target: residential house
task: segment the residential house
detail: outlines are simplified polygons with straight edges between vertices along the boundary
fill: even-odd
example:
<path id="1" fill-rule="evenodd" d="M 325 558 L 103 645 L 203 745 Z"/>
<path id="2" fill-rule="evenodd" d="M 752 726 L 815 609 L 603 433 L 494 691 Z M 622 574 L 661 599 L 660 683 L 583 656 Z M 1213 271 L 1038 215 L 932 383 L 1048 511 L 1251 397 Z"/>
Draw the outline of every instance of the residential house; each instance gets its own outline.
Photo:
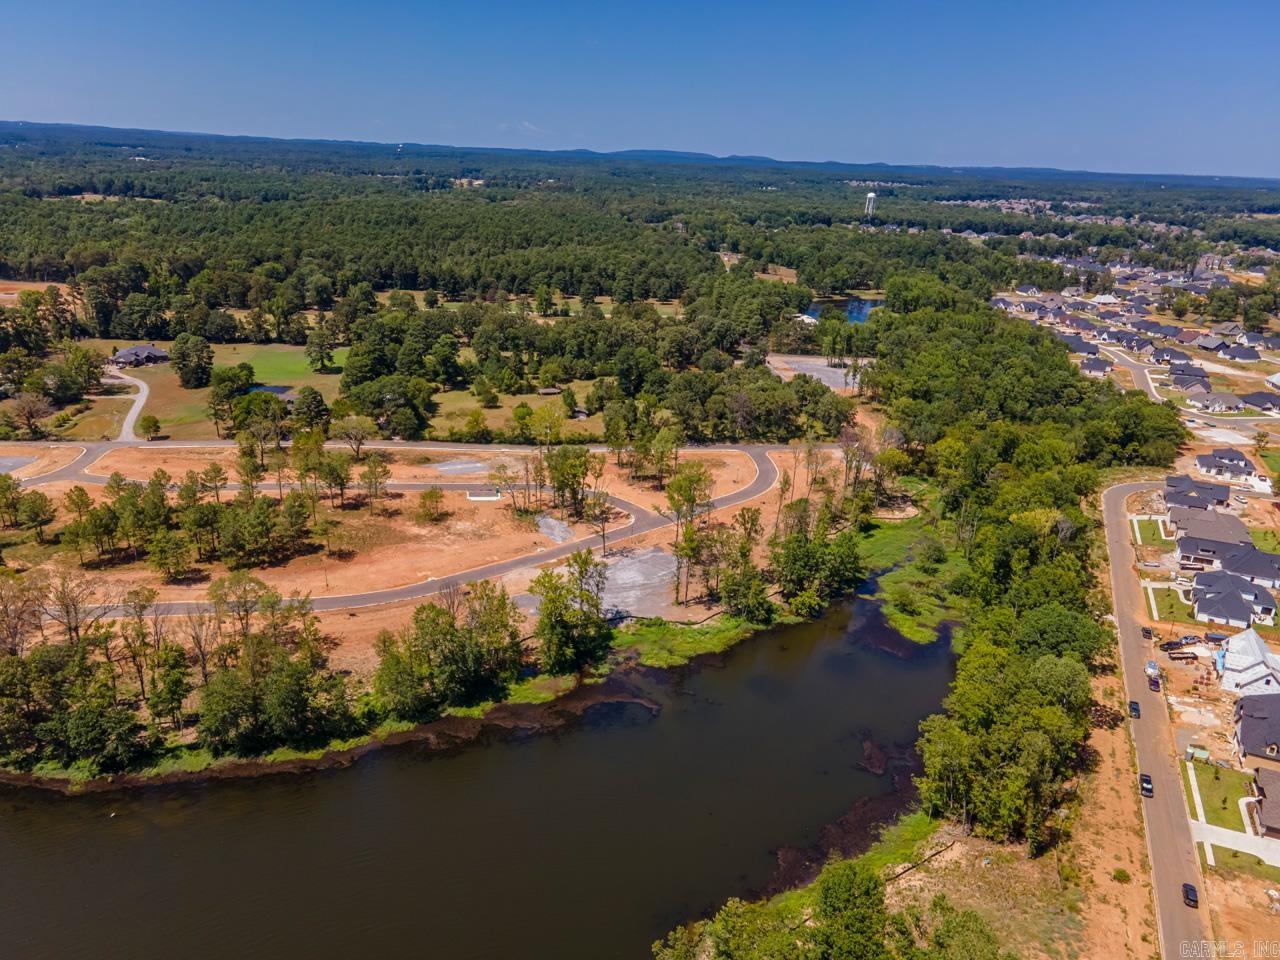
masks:
<path id="1" fill-rule="evenodd" d="M 1280 691 L 1272 693 L 1241 696 L 1236 703 L 1234 713 L 1236 750 L 1243 767 L 1258 769 L 1266 768 L 1280 774 Z M 1272 797 L 1280 808 L 1280 788 Z"/>
<path id="2" fill-rule="evenodd" d="M 1191 345 L 1215 353 L 1223 348 L 1227 342 L 1222 337 L 1212 333 L 1200 335 Z"/>
<path id="3" fill-rule="evenodd" d="M 1258 391 L 1240 395 L 1240 401 L 1247 407 L 1268 413 L 1274 412 L 1280 408 L 1280 394 L 1264 391 Z"/>
<path id="4" fill-rule="evenodd" d="M 1280 772 L 1259 762 L 1251 755 L 1250 760 L 1256 763 L 1254 769 L 1255 817 L 1259 835 L 1274 839 L 1280 839 Z"/>
<path id="5" fill-rule="evenodd" d="M 1210 392 L 1189 398 L 1186 404 L 1196 409 L 1211 413 L 1239 412 L 1243 409 L 1243 405 L 1239 398 L 1232 394 L 1223 392 Z"/>
<path id="6" fill-rule="evenodd" d="M 1223 338 L 1233 338 L 1238 336 L 1245 331 L 1242 324 L 1236 321 L 1228 321 L 1211 325 L 1212 332 Z"/>
<path id="7" fill-rule="evenodd" d="M 117 367 L 149 365 L 169 361 L 169 356 L 167 352 L 153 344 L 147 345 L 136 345 L 124 348 L 118 351 L 110 358 L 110 362 Z"/>
<path id="8" fill-rule="evenodd" d="M 1039 297 L 1041 294 L 1041 289 L 1034 285 L 1024 285 L 1017 288 L 1016 292 L 1022 296 L 1033 297 Z"/>
<path id="9" fill-rule="evenodd" d="M 1232 544 L 1250 544 L 1252 540 L 1248 527 L 1239 517 L 1219 510 L 1196 509 L 1184 506 L 1167 507 L 1166 515 L 1161 518 L 1162 533 L 1169 539 L 1177 539 L 1184 536 Z"/>
<path id="10" fill-rule="evenodd" d="M 1058 334 L 1059 338 L 1067 347 L 1070 352 L 1090 356 L 1098 356 L 1098 349 L 1096 345 L 1086 341 L 1081 337 L 1071 334 Z"/>
<path id="11" fill-rule="evenodd" d="M 1236 338 L 1236 342 L 1243 346 L 1252 347 L 1256 349 L 1261 347 L 1266 339 L 1265 335 L 1259 332 L 1253 332 L 1245 331 Z"/>
<path id="12" fill-rule="evenodd" d="M 1101 378 L 1106 376 L 1112 368 L 1111 363 L 1099 357 L 1087 357 L 1080 365 L 1080 370 L 1084 375 L 1095 378 Z"/>
<path id="13" fill-rule="evenodd" d="M 1261 359 L 1257 350 L 1253 348 L 1236 344 L 1226 346 L 1217 352 L 1219 358 L 1243 363 L 1256 362 Z"/>
<path id="14" fill-rule="evenodd" d="M 1227 485 L 1197 480 L 1185 475 L 1174 475 L 1166 477 L 1164 492 L 1164 500 L 1168 509 L 1177 506 L 1204 510 L 1229 504 L 1230 489 Z"/>
<path id="15" fill-rule="evenodd" d="M 1192 345 L 1199 337 L 1203 335 L 1204 331 L 1188 328 L 1183 328 L 1174 339 L 1180 344 L 1186 346 Z"/>
<path id="16" fill-rule="evenodd" d="M 1173 375 L 1170 379 L 1170 385 L 1175 389 L 1191 395 L 1207 394 L 1209 390 L 1209 380 L 1205 378 Z"/>
<path id="17" fill-rule="evenodd" d="M 1167 347 L 1162 347 L 1153 352 L 1151 358 L 1154 362 L 1167 365 L 1175 363 L 1188 363 L 1190 359 L 1189 355 L 1181 351 Z"/>
<path id="18" fill-rule="evenodd" d="M 1242 632 L 1229 637 L 1218 654 L 1216 665 L 1222 690 L 1242 696 L 1280 693 L 1280 658 L 1270 651 L 1266 643 L 1254 628 L 1250 627 Z"/>
<path id="19" fill-rule="evenodd" d="M 1111 294 L 1099 294 L 1092 299 L 1094 303 L 1100 306 L 1112 306 L 1120 304 L 1122 300 Z"/>
<path id="20" fill-rule="evenodd" d="M 1246 486 L 1255 491 L 1271 494 L 1272 486 L 1269 475 L 1259 471 L 1253 461 L 1234 448 L 1218 448 L 1207 454 L 1197 455 L 1196 460 L 1197 469 L 1205 475 Z"/>
<path id="21" fill-rule="evenodd" d="M 1275 599 L 1265 588 L 1234 575 L 1219 570 L 1197 573 L 1191 592 L 1194 616 L 1198 621 L 1244 628 L 1254 623 L 1273 625 L 1276 609 Z"/>

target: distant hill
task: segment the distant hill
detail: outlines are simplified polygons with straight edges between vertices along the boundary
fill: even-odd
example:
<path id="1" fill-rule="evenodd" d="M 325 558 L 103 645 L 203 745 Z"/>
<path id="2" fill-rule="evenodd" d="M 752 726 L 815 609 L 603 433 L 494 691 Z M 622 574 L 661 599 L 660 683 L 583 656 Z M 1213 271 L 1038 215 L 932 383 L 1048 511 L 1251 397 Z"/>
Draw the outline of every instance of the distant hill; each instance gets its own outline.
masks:
<path id="1" fill-rule="evenodd" d="M 1063 169 L 886 164 L 879 162 L 859 163 L 825 160 L 782 160 L 761 156 L 719 156 L 696 152 L 642 149 L 601 152 L 589 150 L 545 150 L 340 140 L 286 139 L 19 121 L 0 121 L 0 146 L 37 146 L 42 154 L 73 153 L 120 157 L 127 149 L 157 159 L 196 154 L 220 155 L 244 161 L 262 161 L 273 157 L 325 165 L 365 162 L 382 168 L 388 159 L 408 160 L 493 161 L 527 162 L 549 167 L 581 165 L 639 164 L 803 173 L 830 177 L 936 182 L 960 179 L 1054 183 L 1077 182 L 1116 186 L 1225 187 L 1280 191 L 1280 179 L 1150 173 L 1136 174 Z"/>

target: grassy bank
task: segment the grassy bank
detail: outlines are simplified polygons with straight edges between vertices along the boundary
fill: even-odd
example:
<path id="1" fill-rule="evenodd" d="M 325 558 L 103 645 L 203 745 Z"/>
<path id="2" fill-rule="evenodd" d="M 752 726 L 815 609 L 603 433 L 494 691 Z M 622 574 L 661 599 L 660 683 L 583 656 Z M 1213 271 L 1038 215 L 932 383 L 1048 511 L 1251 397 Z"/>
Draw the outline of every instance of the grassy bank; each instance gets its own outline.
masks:
<path id="1" fill-rule="evenodd" d="M 940 624 L 959 615 L 960 601 L 950 586 L 968 566 L 959 550 L 946 545 L 951 533 L 947 522 L 936 519 L 936 491 L 927 485 L 918 483 L 910 493 L 920 508 L 917 516 L 901 520 L 876 520 L 865 534 L 862 545 L 863 557 L 868 569 L 877 575 L 876 599 L 882 601 L 886 619 L 890 626 L 914 642 L 927 644 L 935 640 Z"/>

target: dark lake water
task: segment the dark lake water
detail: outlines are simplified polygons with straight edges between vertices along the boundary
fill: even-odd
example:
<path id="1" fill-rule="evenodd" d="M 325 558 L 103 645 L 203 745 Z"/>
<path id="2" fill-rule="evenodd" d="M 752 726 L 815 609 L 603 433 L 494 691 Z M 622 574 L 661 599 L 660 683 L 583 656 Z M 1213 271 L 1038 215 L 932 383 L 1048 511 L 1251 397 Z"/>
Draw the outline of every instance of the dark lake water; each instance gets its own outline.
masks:
<path id="1" fill-rule="evenodd" d="M 850 323 L 861 323 L 866 321 L 872 309 L 883 304 L 883 299 L 850 298 L 846 300 L 829 300 L 815 302 L 806 310 L 806 314 L 815 318 L 819 316 L 823 308 L 831 306 L 844 310 Z"/>
<path id="2" fill-rule="evenodd" d="M 953 670 L 946 644 L 916 648 L 888 632 L 874 607 L 862 601 L 837 608 L 821 622 L 774 630 L 744 643 L 716 664 L 663 674 L 630 674 L 626 682 L 662 708 L 655 714 L 639 705 L 597 705 L 567 731 L 494 741 L 438 756 L 412 745 L 375 752 L 347 769 L 77 798 L 0 787 L 0 954 L 6 958 L 351 958 L 366 957 L 515 958 L 645 958 L 649 943 L 675 924 L 766 886 L 775 870 L 777 847 L 807 845 L 859 798 L 885 795 L 891 783 L 857 767 L 866 734 L 885 745 L 912 743 L 920 720 L 940 706 Z"/>

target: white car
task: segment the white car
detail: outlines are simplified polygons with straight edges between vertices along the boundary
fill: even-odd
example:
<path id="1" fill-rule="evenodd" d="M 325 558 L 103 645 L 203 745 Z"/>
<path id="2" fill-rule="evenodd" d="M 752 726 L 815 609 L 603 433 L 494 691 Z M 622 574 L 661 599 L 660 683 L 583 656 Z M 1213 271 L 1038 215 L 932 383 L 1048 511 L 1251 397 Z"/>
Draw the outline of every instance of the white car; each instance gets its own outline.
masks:
<path id="1" fill-rule="evenodd" d="M 1243 505 L 1247 505 L 1248 500 L 1245 496 L 1241 495 L 1236 495 L 1233 499 L 1238 503 Z"/>

